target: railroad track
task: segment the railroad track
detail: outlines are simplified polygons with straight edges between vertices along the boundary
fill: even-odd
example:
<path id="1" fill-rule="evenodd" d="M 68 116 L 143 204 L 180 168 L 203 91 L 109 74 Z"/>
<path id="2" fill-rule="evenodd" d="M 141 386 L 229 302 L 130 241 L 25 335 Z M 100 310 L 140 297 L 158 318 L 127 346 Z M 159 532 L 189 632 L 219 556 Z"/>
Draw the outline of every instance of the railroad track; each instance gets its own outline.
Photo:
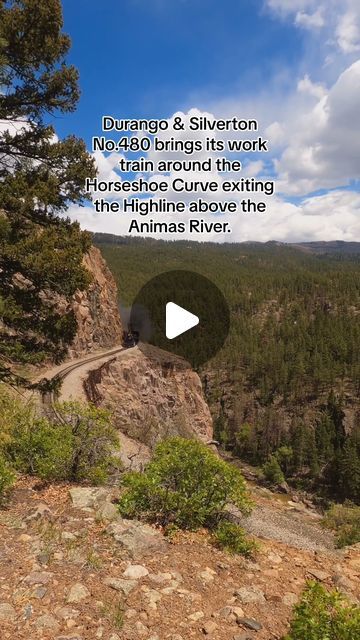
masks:
<path id="1" fill-rule="evenodd" d="M 54 376 L 50 380 L 63 382 L 66 377 L 77 369 L 97 361 L 106 358 L 110 359 L 117 354 L 124 351 L 124 347 L 122 346 L 111 351 L 78 361 L 67 366 Z M 56 408 L 56 395 L 54 391 L 50 391 L 43 398 L 43 404 L 47 406 L 52 412 L 59 422 L 64 423 L 64 420 Z"/>

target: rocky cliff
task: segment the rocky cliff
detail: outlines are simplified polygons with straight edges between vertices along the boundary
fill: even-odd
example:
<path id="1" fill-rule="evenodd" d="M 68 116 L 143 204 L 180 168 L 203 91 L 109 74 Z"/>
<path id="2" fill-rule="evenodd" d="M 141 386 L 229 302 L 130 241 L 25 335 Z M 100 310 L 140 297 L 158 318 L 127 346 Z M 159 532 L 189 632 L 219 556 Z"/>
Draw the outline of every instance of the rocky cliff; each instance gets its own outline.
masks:
<path id="1" fill-rule="evenodd" d="M 91 373 L 85 385 L 89 399 L 112 410 L 114 422 L 121 432 L 127 436 L 152 448 L 161 439 L 175 435 L 186 437 L 195 437 L 207 443 L 212 437 L 212 421 L 209 409 L 203 397 L 201 382 L 199 376 L 181 361 L 170 354 L 155 349 L 146 355 L 136 348 L 125 351 Z"/>
<path id="2" fill-rule="evenodd" d="M 117 285 L 100 252 L 97 248 L 91 247 L 90 251 L 85 255 L 83 263 L 92 275 L 93 280 L 87 291 L 77 291 L 73 297 L 72 308 L 75 314 L 78 328 L 76 337 L 69 350 L 69 356 L 76 358 L 95 350 L 121 344 L 122 336 L 122 327 L 117 302 Z"/>

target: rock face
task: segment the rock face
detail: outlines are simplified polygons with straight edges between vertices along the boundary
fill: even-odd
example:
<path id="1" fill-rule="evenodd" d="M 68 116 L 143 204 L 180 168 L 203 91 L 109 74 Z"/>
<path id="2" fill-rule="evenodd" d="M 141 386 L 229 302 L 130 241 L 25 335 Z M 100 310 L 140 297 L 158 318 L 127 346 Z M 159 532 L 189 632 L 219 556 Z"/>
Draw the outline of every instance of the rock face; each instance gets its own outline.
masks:
<path id="1" fill-rule="evenodd" d="M 77 291 L 73 297 L 72 307 L 77 321 L 78 329 L 77 334 L 69 350 L 69 355 L 74 358 L 81 356 L 97 349 L 120 345 L 122 340 L 122 327 L 117 302 L 117 289 L 115 281 L 100 252 L 97 248 L 91 247 L 89 251 L 84 257 L 83 263 L 94 279 L 86 291 Z"/>
<path id="2" fill-rule="evenodd" d="M 126 436 L 143 443 L 151 448 L 159 441 L 167 437 L 178 435 L 185 437 L 194 437 L 204 442 L 212 440 L 212 421 L 209 409 L 203 397 L 201 382 L 199 376 L 180 361 L 175 360 L 172 355 L 158 352 L 146 355 L 136 347 L 121 354 L 98 369 L 87 389 L 91 388 L 90 399 L 112 411 L 114 423 Z"/>

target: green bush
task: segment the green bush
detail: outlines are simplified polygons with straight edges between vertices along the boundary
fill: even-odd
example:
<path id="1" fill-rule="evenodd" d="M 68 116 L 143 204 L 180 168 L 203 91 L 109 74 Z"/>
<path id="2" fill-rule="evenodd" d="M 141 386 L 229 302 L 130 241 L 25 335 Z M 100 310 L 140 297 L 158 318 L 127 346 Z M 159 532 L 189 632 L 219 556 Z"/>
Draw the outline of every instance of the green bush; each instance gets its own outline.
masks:
<path id="1" fill-rule="evenodd" d="M 28 422 L 32 420 L 33 412 L 31 405 L 22 403 L 19 398 L 15 393 L 10 394 L 1 384 L 0 386 L 0 450 L 4 451 L 4 447 L 12 441 L 15 427 L 24 428 Z"/>
<path id="2" fill-rule="evenodd" d="M 0 453 L 0 505 L 2 504 L 9 490 L 12 486 L 15 480 L 15 476 L 8 463 Z"/>
<path id="3" fill-rule="evenodd" d="M 184 529 L 196 529 L 203 526 L 214 527 L 222 517 L 226 504 L 232 502 L 243 512 L 248 512 L 251 505 L 247 492 L 245 482 L 239 470 L 223 461 L 202 444 L 198 442 L 175 437 L 160 443 L 156 448 L 153 458 L 143 473 L 133 472 L 124 475 L 122 483 L 126 490 L 120 500 L 120 510 L 123 515 L 129 517 L 142 517 L 146 520 L 166 526 L 172 524 Z"/>
<path id="4" fill-rule="evenodd" d="M 300 603 L 294 607 L 294 616 L 290 628 L 290 633 L 282 640 L 358 640 L 360 636 L 360 606 L 352 605 L 345 600 L 343 596 L 336 591 L 328 591 L 318 583 L 310 582 L 304 592 Z"/>
<path id="5" fill-rule="evenodd" d="M 86 480 L 96 484 L 105 483 L 110 473 L 118 465 L 113 455 L 114 451 L 119 448 L 119 442 L 116 430 L 111 426 L 109 413 L 90 405 L 75 402 L 61 404 L 56 408 L 61 419 L 57 422 L 51 422 L 47 419 L 38 417 L 33 413 L 26 413 L 26 419 L 19 422 L 11 429 L 11 441 L 5 448 L 7 455 L 13 466 L 21 472 L 36 475 L 45 480 L 68 480 L 78 482 Z"/>
<path id="6" fill-rule="evenodd" d="M 350 502 L 347 502 L 342 505 L 338 504 L 334 505 L 329 509 L 324 518 L 323 524 L 327 527 L 336 532 L 336 543 L 338 548 L 342 548 L 346 546 L 355 544 L 360 542 L 360 507 Z"/>
<path id="7" fill-rule="evenodd" d="M 46 419 L 34 417 L 26 425 L 20 425 L 13 431 L 13 441 L 7 449 L 9 457 L 13 465 L 19 472 L 31 475 L 36 475 L 45 480 L 64 480 L 69 479 L 70 465 L 72 454 L 72 443 L 70 430 L 60 425 L 54 425 Z"/>
<path id="8" fill-rule="evenodd" d="M 285 480 L 285 478 L 279 463 L 275 456 L 270 456 L 269 460 L 263 465 L 263 472 L 266 479 L 273 484 L 282 484 Z"/>
<path id="9" fill-rule="evenodd" d="M 223 520 L 218 525 L 214 531 L 214 537 L 216 545 L 223 550 L 233 554 L 239 554 L 247 557 L 251 557 L 259 546 L 253 541 L 246 538 L 245 531 L 238 525 L 225 520 Z"/>
<path id="10" fill-rule="evenodd" d="M 120 460 L 113 455 L 120 447 L 118 431 L 112 426 L 110 413 L 106 410 L 98 408 L 92 404 L 82 404 L 78 402 L 69 402 L 58 405 L 58 410 L 64 423 L 71 433 L 72 451 L 69 478 L 76 481 L 89 480 L 97 485 L 107 481 L 110 474 L 120 468 Z"/>

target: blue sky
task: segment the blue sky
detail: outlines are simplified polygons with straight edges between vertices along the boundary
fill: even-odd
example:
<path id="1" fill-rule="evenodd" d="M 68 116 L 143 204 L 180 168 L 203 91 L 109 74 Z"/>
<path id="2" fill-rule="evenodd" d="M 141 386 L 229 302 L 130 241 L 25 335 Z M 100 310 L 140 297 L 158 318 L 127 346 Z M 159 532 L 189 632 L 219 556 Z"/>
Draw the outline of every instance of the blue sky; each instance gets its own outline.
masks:
<path id="1" fill-rule="evenodd" d="M 93 135 L 99 134 L 102 114 L 110 114 L 119 117 L 169 118 L 176 112 L 188 113 L 191 109 L 219 117 L 258 117 L 261 131 L 270 140 L 271 152 L 266 159 L 252 158 L 249 172 L 259 177 L 276 176 L 278 197 L 272 200 L 266 219 L 238 219 L 234 227 L 233 240 L 298 240 L 327 239 L 360 240 L 360 196 L 358 187 L 360 174 L 360 3 L 356 0 L 200 0 L 107 0 L 106 4 L 92 0 L 63 0 L 65 31 L 70 34 L 73 44 L 69 59 L 79 70 L 82 95 L 77 112 L 57 119 L 56 130 L 61 136 L 73 133 L 83 137 L 89 145 Z M 89 229 L 125 233 L 126 225 L 122 218 L 96 216 L 90 207 L 83 210 L 72 210 L 71 214 Z M 117 157 L 96 157 L 101 177 L 105 179 L 116 175 Z"/>
<path id="2" fill-rule="evenodd" d="M 73 45 L 69 59 L 80 71 L 82 97 L 77 113 L 58 124 L 57 128 L 61 134 L 75 131 L 89 141 L 100 121 L 102 114 L 106 112 L 132 117 L 170 117 L 176 110 L 189 108 L 195 98 L 200 107 L 208 101 L 232 95 L 241 91 L 250 95 L 270 83 L 285 63 L 291 70 L 301 61 L 304 44 L 302 35 L 296 28 L 274 18 L 268 11 L 262 10 L 262 2 L 257 0 L 169 0 L 162 2 L 147 0 L 109 0 L 105 3 L 85 0 L 63 0 L 65 29 L 72 37 Z M 289 81 L 284 73 L 283 82 Z"/>

